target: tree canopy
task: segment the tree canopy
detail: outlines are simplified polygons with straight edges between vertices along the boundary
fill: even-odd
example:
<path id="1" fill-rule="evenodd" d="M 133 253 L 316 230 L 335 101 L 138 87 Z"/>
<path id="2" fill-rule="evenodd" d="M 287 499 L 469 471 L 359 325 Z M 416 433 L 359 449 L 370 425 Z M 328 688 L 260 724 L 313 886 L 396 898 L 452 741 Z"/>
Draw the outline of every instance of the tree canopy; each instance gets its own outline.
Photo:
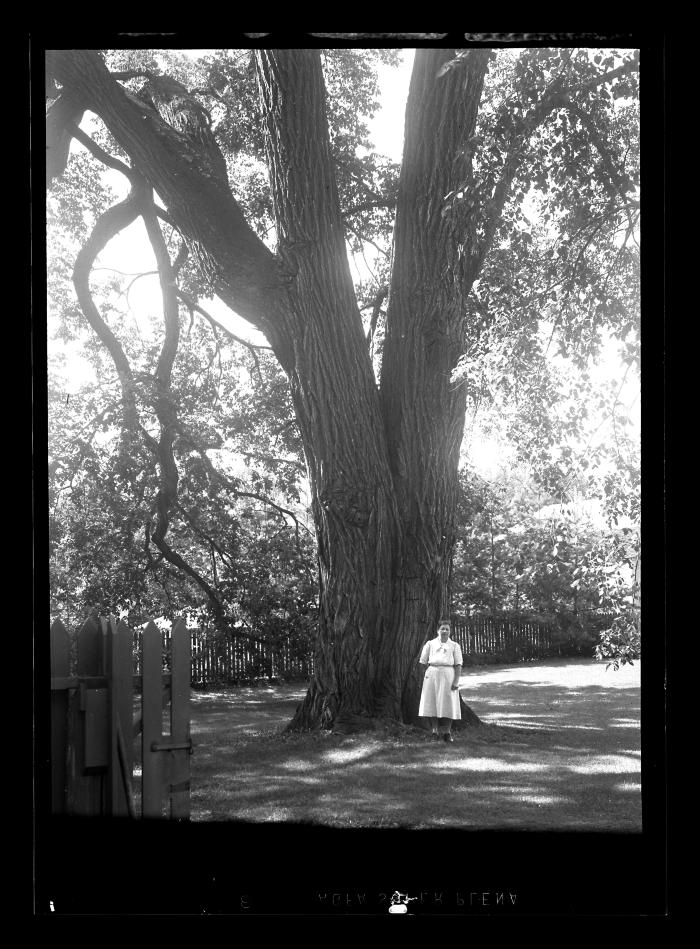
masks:
<path id="1" fill-rule="evenodd" d="M 396 64 L 397 50 L 212 50 L 197 59 L 175 50 L 49 50 L 47 62 L 47 182 L 49 186 L 49 296 L 61 340 L 91 361 L 95 379 L 64 400 L 60 365 L 50 377 L 52 578 L 54 603 L 79 614 L 86 606 L 168 614 L 188 609 L 222 634 L 293 629 L 315 637 L 317 673 L 296 724 L 327 726 L 415 716 L 416 654 L 440 614 L 473 601 L 481 556 L 491 549 L 488 602 L 536 608 L 577 599 L 622 611 L 631 588 L 602 594 L 607 568 L 638 556 L 630 534 L 578 538 L 562 523 L 547 540 L 525 522 L 535 513 L 522 494 L 502 505 L 491 486 L 459 469 L 466 419 L 496 417 L 528 475 L 528 492 L 552 504 L 595 496 L 638 537 L 638 449 L 615 388 L 594 386 L 586 370 L 614 340 L 631 379 L 639 365 L 637 56 L 633 50 L 539 49 L 418 50 L 408 97 L 402 164 L 374 153 L 367 126 L 378 107 L 377 67 Z M 100 256 L 120 232 L 143 227 L 153 255 L 138 274 L 100 270 Z M 162 301 L 148 319 L 134 317 L 129 298 L 149 270 L 161 281 Z M 265 345 L 240 339 L 211 312 L 215 296 L 264 335 Z M 495 524 L 510 506 L 521 531 L 502 542 L 500 589 L 493 573 Z M 366 278 L 353 281 L 349 260 L 364 257 Z M 596 424 L 613 424 L 615 438 L 596 442 Z"/>

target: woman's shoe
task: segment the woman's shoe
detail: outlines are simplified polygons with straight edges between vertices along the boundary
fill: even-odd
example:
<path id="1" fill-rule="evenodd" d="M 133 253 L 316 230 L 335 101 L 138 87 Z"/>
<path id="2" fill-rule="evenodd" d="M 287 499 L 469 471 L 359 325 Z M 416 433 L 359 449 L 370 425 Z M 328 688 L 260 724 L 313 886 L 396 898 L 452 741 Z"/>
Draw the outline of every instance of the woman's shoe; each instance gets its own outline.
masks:
<path id="1" fill-rule="evenodd" d="M 446 733 L 444 736 L 444 741 L 447 742 L 452 742 L 454 741 L 453 737 L 450 733 Z"/>
<path id="2" fill-rule="evenodd" d="M 438 741 L 440 736 L 439 735 L 437 732 L 433 732 L 431 735 L 431 741 Z"/>

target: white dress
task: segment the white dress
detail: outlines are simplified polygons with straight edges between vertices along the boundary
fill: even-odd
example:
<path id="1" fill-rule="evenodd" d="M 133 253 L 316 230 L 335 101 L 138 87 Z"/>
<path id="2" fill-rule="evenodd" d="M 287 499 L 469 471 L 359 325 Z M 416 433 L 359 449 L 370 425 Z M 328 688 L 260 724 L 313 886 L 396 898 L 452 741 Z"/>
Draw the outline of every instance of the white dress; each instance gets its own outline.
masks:
<path id="1" fill-rule="evenodd" d="M 424 677 L 418 716 L 457 719 L 461 719 L 458 690 L 451 690 L 454 679 L 454 665 L 462 665 L 462 653 L 459 644 L 449 638 L 444 644 L 438 636 L 425 644 L 421 653 L 420 662 L 429 664 Z"/>

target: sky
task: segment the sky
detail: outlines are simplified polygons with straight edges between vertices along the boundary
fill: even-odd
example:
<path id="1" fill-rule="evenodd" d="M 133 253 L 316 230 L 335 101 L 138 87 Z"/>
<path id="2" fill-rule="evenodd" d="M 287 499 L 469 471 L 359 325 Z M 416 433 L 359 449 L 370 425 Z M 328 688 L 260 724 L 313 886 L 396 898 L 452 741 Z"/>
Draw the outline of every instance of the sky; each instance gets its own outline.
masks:
<path id="1" fill-rule="evenodd" d="M 414 55 L 414 49 L 404 49 L 399 67 L 380 65 L 378 75 L 381 106 L 369 126 L 374 150 L 398 162 L 402 157 L 405 107 Z M 113 239 L 97 260 L 96 266 L 110 268 L 133 275 L 155 268 L 155 262 L 141 219 Z M 508 445 L 479 430 L 478 419 L 466 434 L 462 455 L 485 477 L 497 477 L 512 461 Z M 140 320 L 161 309 L 161 298 L 157 275 L 142 277 L 132 285 L 129 294 L 130 312 L 136 329 Z M 251 343 L 265 345 L 266 338 L 217 299 L 202 302 L 207 310 L 228 330 Z M 66 392 L 75 391 L 93 373 L 89 364 L 79 358 L 77 346 L 64 346 L 67 360 Z M 620 368 L 615 343 L 610 341 L 598 365 L 591 367 L 591 377 L 600 382 L 620 377 Z M 630 409 L 634 424 L 638 426 L 639 395 L 637 386 L 631 379 L 621 402 Z M 117 172 L 107 170 L 106 177 L 119 199 L 126 196 L 128 186 L 124 177 Z M 351 269 L 357 276 L 367 276 L 367 269 L 360 256 L 354 260 L 351 255 Z M 364 255 L 371 265 L 376 252 L 369 244 Z M 74 140 L 73 148 L 83 148 Z M 193 56 L 203 51 L 192 50 Z M 50 344 L 59 348 L 62 344 Z"/>

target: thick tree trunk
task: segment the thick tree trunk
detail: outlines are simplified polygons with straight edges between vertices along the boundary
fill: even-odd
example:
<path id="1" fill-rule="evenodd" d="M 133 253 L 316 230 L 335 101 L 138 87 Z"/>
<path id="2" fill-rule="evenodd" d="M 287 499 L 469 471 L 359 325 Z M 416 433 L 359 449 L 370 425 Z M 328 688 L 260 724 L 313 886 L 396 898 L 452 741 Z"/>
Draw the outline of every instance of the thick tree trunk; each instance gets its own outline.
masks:
<path id="1" fill-rule="evenodd" d="M 295 276 L 291 291 L 300 323 L 296 335 L 305 341 L 289 377 L 307 456 L 318 538 L 321 609 L 314 681 L 294 720 L 295 727 L 331 726 L 343 729 L 366 726 L 376 719 L 416 720 L 421 680 L 416 662 L 422 645 L 435 628 L 441 612 L 449 610 L 449 568 L 454 535 L 457 468 L 464 421 L 464 397 L 451 389 L 450 375 L 462 350 L 463 302 L 474 274 L 457 250 L 461 234 L 443 217 L 440 199 L 468 172 L 461 150 L 473 131 L 486 65 L 486 54 L 476 53 L 465 70 L 439 77 L 438 69 L 454 51 L 419 51 L 409 98 L 406 145 L 396 222 L 396 248 L 387 326 L 381 400 L 377 396 L 350 277 L 326 129 L 320 61 L 313 51 L 263 51 L 257 56 L 280 255 Z M 318 405 L 321 391 L 327 404 Z"/>
<path id="2" fill-rule="evenodd" d="M 464 302 L 477 272 L 473 256 L 467 251 L 466 224 L 443 214 L 443 197 L 466 180 L 470 171 L 466 142 L 473 135 L 488 58 L 487 51 L 472 51 L 463 67 L 440 75 L 441 67 L 455 54 L 454 50 L 417 50 L 407 105 L 404 150 L 397 207 L 393 261 L 381 382 L 382 408 L 396 494 L 401 514 L 401 552 L 394 573 L 393 643 L 400 643 L 404 657 L 396 669 L 403 682 L 401 714 L 406 721 L 416 718 L 420 680 L 414 665 L 422 645 L 433 634 L 440 616 L 450 612 L 450 566 L 454 539 L 458 462 L 464 427 L 465 403 L 463 391 L 452 386 L 451 375 L 464 346 Z"/>
<path id="3" fill-rule="evenodd" d="M 319 55 L 313 50 L 264 50 L 256 56 L 278 239 L 278 254 L 293 277 L 289 288 L 294 323 L 294 358 L 289 377 L 296 415 L 304 444 L 318 543 L 320 610 L 314 681 L 294 723 L 302 728 L 368 720 L 375 715 L 381 700 L 377 693 L 388 679 L 383 667 L 383 646 L 389 634 L 398 516 L 377 391 L 350 274 L 327 129 L 323 80 Z"/>

